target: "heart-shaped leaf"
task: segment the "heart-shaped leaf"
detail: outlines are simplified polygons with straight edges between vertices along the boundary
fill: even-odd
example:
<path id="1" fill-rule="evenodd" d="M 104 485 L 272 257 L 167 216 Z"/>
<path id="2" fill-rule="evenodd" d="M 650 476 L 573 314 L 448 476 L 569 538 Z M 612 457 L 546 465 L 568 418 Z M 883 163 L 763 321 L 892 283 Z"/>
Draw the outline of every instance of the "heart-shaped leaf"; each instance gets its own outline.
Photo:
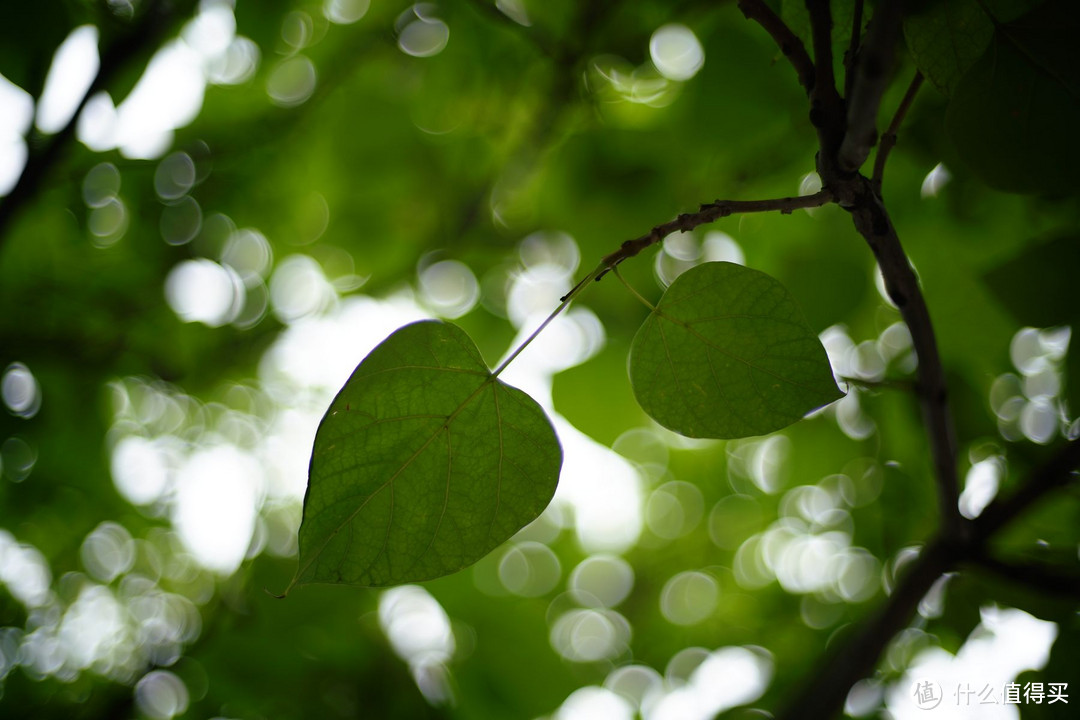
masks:
<path id="1" fill-rule="evenodd" d="M 631 347 L 629 369 L 633 390 L 641 407 L 660 424 L 687 437 L 738 438 L 765 434 L 787 426 L 813 410 L 842 397 L 834 381 L 826 352 L 785 288 L 768 274 L 729 263 L 706 263 L 686 271 L 673 282 L 637 334 Z"/>
<path id="2" fill-rule="evenodd" d="M 557 484 L 563 454 L 553 429 L 541 408 L 528 395 L 497 380 L 488 370 L 472 340 L 458 326 L 425 320 L 399 329 L 365 357 L 332 403 L 318 428 L 312 455 L 299 542 L 299 568 L 291 584 L 326 583 L 383 586 L 438 578 L 473 564 L 538 516 L 550 502 Z"/>

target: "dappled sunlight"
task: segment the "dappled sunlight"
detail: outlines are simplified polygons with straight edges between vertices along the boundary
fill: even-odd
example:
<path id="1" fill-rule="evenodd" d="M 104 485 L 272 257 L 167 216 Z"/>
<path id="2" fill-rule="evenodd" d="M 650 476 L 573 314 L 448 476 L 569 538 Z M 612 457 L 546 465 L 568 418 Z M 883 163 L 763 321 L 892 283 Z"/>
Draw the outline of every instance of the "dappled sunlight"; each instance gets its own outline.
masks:
<path id="1" fill-rule="evenodd" d="M 379 598 L 378 611 L 379 623 L 396 654 L 408 664 L 419 689 L 429 702 L 436 705 L 451 702 L 453 698 L 447 664 L 453 656 L 456 645 L 449 618 L 440 603 L 424 589 L 415 585 L 404 585 L 383 592 Z"/>
<path id="2" fill-rule="evenodd" d="M 17 181 L 27 158 L 28 152 L 25 136 L 30 128 L 34 114 L 34 101 L 31 95 L 0 74 L 0 106 L 3 110 L 0 114 L 0 197 L 9 193 Z"/>
<path id="3" fill-rule="evenodd" d="M 428 58 L 440 54 L 449 41 L 450 30 L 447 24 L 437 16 L 438 7 L 433 3 L 417 3 L 397 17 L 395 28 L 398 34 L 398 46 L 402 52 L 415 57 Z"/>
<path id="4" fill-rule="evenodd" d="M 916 702 L 915 683 L 928 680 L 936 683 L 941 707 L 951 713 L 948 717 L 1011 720 L 1019 717 L 1017 703 L 1006 705 L 1004 694 L 1007 683 L 1012 683 L 1021 672 L 1031 669 L 1040 669 L 1045 665 L 1058 630 L 1056 624 L 1037 619 L 1022 611 L 1014 609 L 1001 609 L 991 605 L 980 608 L 981 622 L 955 656 L 940 647 L 928 647 L 917 652 L 901 678 L 889 686 L 884 698 L 889 713 L 897 720 L 910 720 L 926 717 L 926 711 Z"/>
<path id="5" fill-rule="evenodd" d="M 707 573 L 696 571 L 686 571 L 673 576 L 664 584 L 660 597 L 660 611 L 663 617 L 673 624 L 684 626 L 693 625 L 705 620 L 715 611 L 719 595 L 719 587 L 715 579 Z"/>
<path id="6" fill-rule="evenodd" d="M 729 709 L 752 702 L 762 695 L 772 678 L 773 664 L 771 655 L 762 649 L 730 646 L 711 651 L 698 647 L 686 648 L 671 658 L 663 675 L 647 665 L 635 664 L 623 665 L 609 672 L 602 687 L 591 686 L 580 689 L 571 694 L 555 712 L 553 718 L 579 720 L 594 718 L 601 720 L 622 720 L 640 716 L 646 720 L 708 720 Z"/>
<path id="7" fill-rule="evenodd" d="M 996 417 L 999 431 L 1003 438 L 1010 441 L 1026 440 L 1040 444 L 1047 444 L 1059 436 L 1073 437 L 1077 436 L 1075 409 L 1069 408 L 1062 397 L 1064 360 L 1071 341 L 1071 329 L 1067 327 L 1040 329 L 1024 327 L 1013 336 L 1010 346 L 1010 358 L 1018 373 L 1004 373 L 994 380 L 989 393 L 989 403 Z"/>
<path id="8" fill-rule="evenodd" d="M 620 556 L 603 553 L 596 553 L 588 557 L 577 565 L 570 574 L 567 584 L 568 590 L 576 602 L 585 607 L 615 607 L 625 600 L 633 588 L 635 575 L 632 566 Z"/>
<path id="9" fill-rule="evenodd" d="M 612 660 L 628 652 L 632 636 L 631 625 L 625 617 L 616 611 L 609 609 L 572 608 L 556 616 L 551 623 L 550 640 L 552 646 L 558 654 L 567 660 L 580 663 L 590 663 L 606 660 Z"/>
<path id="10" fill-rule="evenodd" d="M 21 418 L 29 419 L 35 416 L 42 406 L 42 395 L 40 385 L 31 370 L 23 363 L 15 362 L 7 366 L 0 378 L 0 396 L 9 413 Z"/>
<path id="11" fill-rule="evenodd" d="M 370 4 L 370 0 L 324 0 L 323 7 L 323 12 L 326 18 L 335 24 L 350 24 L 359 21 L 368 11 Z"/>
<path id="12" fill-rule="evenodd" d="M 436 315 L 450 319 L 457 318 L 471 311 L 478 301 L 480 293 L 479 284 L 474 274 L 465 264 L 455 260 L 444 260 L 421 267 L 418 272 L 420 296 L 425 306 Z"/>
<path id="13" fill-rule="evenodd" d="M 46 78 L 44 90 L 38 104 L 36 126 L 42 132 L 51 134 L 60 131 L 70 120 L 97 73 L 100 65 L 97 45 L 99 38 L 98 29 L 92 25 L 84 25 L 73 30 L 58 48 Z"/>
<path id="14" fill-rule="evenodd" d="M 858 503 L 854 482 L 846 476 L 829 476 L 816 485 L 801 485 L 788 490 L 780 500 L 780 516 L 762 532 L 752 534 L 737 548 L 733 569 L 736 581 L 746 589 L 762 588 L 775 580 L 787 592 L 794 594 L 812 594 L 827 604 L 864 602 L 875 595 L 880 587 L 881 566 L 874 555 L 864 548 L 852 544 L 854 528 L 849 509 Z M 730 545 L 738 535 L 729 538 L 721 535 L 721 540 Z M 741 500 L 740 505 L 747 505 L 750 500 Z M 754 528 L 752 523 L 741 532 Z"/>
<path id="15" fill-rule="evenodd" d="M 849 715 L 912 718 L 914 681 L 1005 683 L 1047 663 L 1057 625 L 990 605 L 965 643 L 951 592 L 979 557 L 932 512 L 936 472 L 948 481 L 942 427 L 920 421 L 917 369 L 948 368 L 959 459 L 959 514 L 970 520 L 1008 500 L 1037 458 L 1080 435 L 1069 371 L 1068 295 L 1050 317 L 963 316 L 981 274 L 1065 217 L 1046 191 L 1027 200 L 979 189 L 969 160 L 925 133 L 959 94 L 911 105 L 912 126 L 882 136 L 910 157 L 890 166 L 888 196 L 916 218 L 883 216 L 878 175 L 838 174 L 828 146 L 818 155 L 797 82 L 812 96 L 814 61 L 786 45 L 752 57 L 769 33 L 743 27 L 737 8 L 648 6 L 638 15 L 591 2 L 312 0 L 265 7 L 245 0 L 164 3 L 112 0 L 95 7 L 20 5 L 40 23 L 11 31 L 0 83 L 0 183 L 3 267 L 0 290 L 8 299 L 0 377 L 0 495 L 9 515 L 0 537 L 0 706 L 11 712 L 179 717 L 409 717 L 429 713 L 553 720 L 701 720 L 766 716 L 881 609 L 891 641 L 882 657 L 854 659 L 862 680 L 846 698 Z M 968 284 L 934 283 L 931 312 L 947 356 L 915 358 L 929 331 L 897 291 L 910 331 L 866 251 L 831 242 L 852 219 L 873 245 L 882 223 L 947 242 L 981 238 L 986 252 L 942 250 Z M 1068 522 L 1043 533 L 1042 516 L 1012 526 L 1047 558 L 1076 556 Z M 821 138 L 842 136 L 860 108 L 848 98 L 812 114 Z M 655 312 L 635 336 L 646 311 L 609 271 L 619 262 Z M 848 212 L 796 207 L 826 184 Z M 953 186 L 950 170 L 932 158 L 957 156 L 965 168 Z M 769 59 L 797 66 L 774 82 Z M 777 12 L 798 36 L 803 15 Z M 790 294 L 765 269 L 798 283 Z M 746 2 L 747 16 L 778 4 Z M 787 297 L 805 299 L 807 324 Z"/>
<path id="16" fill-rule="evenodd" d="M 690 28 L 679 24 L 669 24 L 658 28 L 650 38 L 649 49 L 652 62 L 663 76 L 673 81 L 685 81 L 691 79 L 702 67 L 705 59 L 704 52 L 700 42 Z"/>
<path id="17" fill-rule="evenodd" d="M 502 554 L 498 567 L 498 576 L 504 587 L 512 594 L 524 597 L 537 597 L 549 594 L 560 582 L 562 573 L 561 564 L 557 555 L 545 544 L 533 541 L 510 543 Z"/>
<path id="18" fill-rule="evenodd" d="M 947 184 L 951 181 L 952 177 L 951 173 L 943 163 L 938 163 L 925 177 L 921 186 L 921 195 L 923 199 L 936 198 L 942 191 Z"/>

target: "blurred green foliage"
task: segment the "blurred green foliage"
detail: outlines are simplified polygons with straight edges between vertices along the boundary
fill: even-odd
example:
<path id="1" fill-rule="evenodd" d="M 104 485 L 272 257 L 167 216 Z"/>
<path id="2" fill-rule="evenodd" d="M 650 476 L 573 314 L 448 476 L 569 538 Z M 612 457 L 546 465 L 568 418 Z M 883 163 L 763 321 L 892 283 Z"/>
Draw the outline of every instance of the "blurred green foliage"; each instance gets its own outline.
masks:
<path id="1" fill-rule="evenodd" d="M 826 347 L 851 399 L 765 439 L 690 444 L 656 427 L 635 405 L 627 377 L 627 350 L 648 310 L 610 276 L 582 293 L 571 330 L 600 341 L 586 351 L 555 335 L 539 337 L 526 360 L 545 370 L 565 450 L 573 441 L 606 459 L 590 480 L 615 514 L 617 494 L 633 484 L 637 527 L 611 526 L 608 545 L 580 529 L 592 521 L 566 500 L 472 569 L 423 585 L 428 596 L 314 586 L 275 600 L 296 570 L 295 543 L 306 464 L 280 449 L 309 446 L 316 422 L 343 379 L 371 347 L 349 343 L 427 314 L 457 318 L 491 367 L 529 326 L 512 291 L 557 269 L 552 300 L 623 241 L 715 198 L 768 199 L 812 191 L 815 143 L 803 93 L 771 39 L 728 2 L 572 2 L 454 0 L 433 4 L 239 0 L 234 12 L 237 67 L 257 47 L 250 73 L 207 85 L 198 113 L 150 160 L 68 139 L 0 236 L 0 356 L 7 408 L 0 416 L 0 714 L 6 717 L 371 717 L 529 718 L 570 714 L 567 698 L 632 663 L 652 667 L 675 690 L 710 651 L 743 648 L 771 668 L 753 707 L 773 710 L 817 665 L 827 644 L 882 601 L 906 549 L 925 543 L 937 526 L 931 464 L 919 407 L 908 387 L 914 367 L 899 315 L 877 288 L 873 258 L 841 208 L 726 218 L 622 264 L 623 276 L 653 303 L 679 272 L 705 259 L 741 259 L 787 286 Z M 905 122 L 885 176 L 884 198 L 926 293 L 950 383 L 963 477 L 988 471 L 1006 491 L 1075 429 L 1075 357 L 1062 324 L 1075 317 L 1076 152 L 1071 74 L 1025 137 L 1037 151 L 994 153 L 1013 139 L 976 120 L 988 55 L 1025 16 L 1004 18 L 950 79 L 921 91 Z M 959 650 L 991 602 L 1018 608 L 1060 625 L 1047 666 L 1020 679 L 1077 684 L 1075 598 L 1046 603 L 1013 580 L 965 576 L 947 583 L 941 612 L 927 610 L 879 662 L 877 680 L 892 682 L 923 646 Z M 98 25 L 103 49 L 160 6 L 174 35 L 186 24 L 185 4 L 70 2 L 5 4 L 0 13 L 0 74 L 38 100 L 58 43 L 84 22 Z M 247 530 L 239 567 L 209 565 L 193 546 L 182 484 L 201 483 L 195 460 L 231 446 L 259 469 L 246 521 L 199 506 L 213 524 Z M 1080 530 L 1075 488 L 1010 525 L 997 550 L 1022 562 L 1045 561 L 1075 573 Z M 394 643 L 389 598 L 416 608 L 441 607 L 454 640 L 423 662 Z M 634 571 L 627 595 L 606 605 L 581 594 L 575 568 L 607 549 Z M 658 71 L 649 41 L 668 23 L 690 30 L 700 43 L 704 64 L 684 80 Z M 460 317 L 422 279 L 451 259 L 465 265 L 478 293 Z M 212 278 L 190 304 L 227 288 L 224 310 L 199 318 L 165 288 L 181 266 Z M 929 74 L 917 28 L 911 22 L 878 127 L 886 125 L 917 67 Z M 106 89 L 119 104 L 141 75 L 156 44 L 135 52 Z M 150 446 L 165 465 L 160 493 L 139 495 L 159 469 L 120 453 Z M 55 138 L 32 128 L 22 134 L 33 164 Z M 115 168 L 120 187 L 102 191 L 88 178 L 106 162 Z M 772 564 L 809 537 L 823 555 Z M 176 152 L 191 160 L 192 182 L 162 167 Z M 1060 705 L 1019 708 L 1024 717 L 1057 717 Z M 1071 4 L 1048 0 L 1038 12 L 1072 15 Z M 90 630 L 113 622 L 124 631 L 99 639 Z M 1002 3 L 953 3 L 953 14 Z M 634 478 L 615 487 L 612 467 Z M 212 478 L 224 490 L 239 475 Z"/>

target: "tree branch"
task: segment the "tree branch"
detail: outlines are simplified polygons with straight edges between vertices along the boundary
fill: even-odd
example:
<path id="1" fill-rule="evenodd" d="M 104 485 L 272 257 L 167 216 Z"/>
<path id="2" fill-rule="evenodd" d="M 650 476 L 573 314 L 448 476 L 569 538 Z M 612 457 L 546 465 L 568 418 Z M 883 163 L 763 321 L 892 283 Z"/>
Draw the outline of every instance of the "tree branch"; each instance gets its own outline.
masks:
<path id="1" fill-rule="evenodd" d="M 845 79 L 844 97 L 850 97 L 855 75 L 855 68 L 860 46 L 862 30 L 862 18 L 864 6 L 864 0 L 856 0 L 854 7 L 849 45 L 844 57 Z"/>
<path id="2" fill-rule="evenodd" d="M 768 32 L 797 73 L 799 81 L 809 95 L 813 89 L 815 76 L 813 63 L 802 42 L 773 10 L 762 0 L 739 0 L 738 5 L 745 17 L 758 23 Z"/>
<path id="3" fill-rule="evenodd" d="M 979 557 L 972 561 L 974 567 L 984 569 L 1012 583 L 1024 586 L 1039 594 L 1068 599 L 1080 602 L 1080 574 L 1062 572 L 1061 568 L 1030 562 L 1021 564 L 990 557 Z"/>
<path id="4" fill-rule="evenodd" d="M 786 708 L 776 715 L 777 720 L 811 720 L 831 718 L 838 715 L 852 686 L 871 672 L 881 654 L 895 635 L 908 626 L 920 602 L 937 579 L 952 568 L 956 561 L 954 546 L 948 540 L 938 539 L 923 549 L 879 611 L 861 624 L 846 640 L 834 643 L 814 674 L 790 699 Z"/>
<path id="5" fill-rule="evenodd" d="M 876 120 L 882 97 L 889 83 L 902 17 L 902 0 L 883 0 L 878 6 L 870 23 L 866 39 L 856 61 L 854 85 L 847 99 L 847 128 L 839 153 L 839 166 L 841 170 L 851 172 L 859 169 L 868 156 L 877 139 Z"/>
<path id="6" fill-rule="evenodd" d="M 836 89 L 832 51 L 832 21 L 830 0 L 806 0 L 806 5 L 810 16 L 815 66 L 815 83 L 810 96 L 810 119 L 817 131 L 820 148 L 817 160 L 819 174 L 824 178 L 835 175 L 836 160 L 845 131 L 844 102 Z"/>
<path id="7" fill-rule="evenodd" d="M 973 522 L 976 540 L 984 541 L 1022 513 L 1049 491 L 1063 486 L 1073 479 L 1075 471 L 1080 467 L 1080 439 L 1074 439 L 1064 446 L 1046 463 L 1039 468 L 1014 492 L 1007 498 L 996 498 Z"/>
<path id="8" fill-rule="evenodd" d="M 655 226 L 646 234 L 634 239 L 623 242 L 619 249 L 603 258 L 602 263 L 608 269 L 613 268 L 625 260 L 638 254 L 648 247 L 661 241 L 668 235 L 677 231 L 686 232 L 700 226 L 734 214 L 777 211 L 787 215 L 798 209 L 819 207 L 833 201 L 833 195 L 829 190 L 825 189 L 811 195 L 775 199 L 743 201 L 735 200 L 721 200 L 701 205 L 698 212 L 682 214 L 672 221 Z M 597 278 L 598 281 L 608 270 L 604 270 Z"/>
<path id="9" fill-rule="evenodd" d="M 81 100 L 67 125 L 31 153 L 16 184 L 0 205 L 0 247 L 6 238 L 8 228 L 20 210 L 33 199 L 50 170 L 61 158 L 64 151 L 74 137 L 78 120 L 86 104 L 93 95 L 111 83 L 114 77 L 124 70 L 128 62 L 148 48 L 159 44 L 178 17 L 186 16 L 195 5 L 191 0 L 177 3 L 183 9 L 177 10 L 173 3 L 162 0 L 153 0 L 146 7 L 139 22 L 131 26 L 102 56 L 97 74 Z"/>
<path id="10" fill-rule="evenodd" d="M 963 535 L 962 519 L 958 509 L 958 485 L 956 461 L 956 444 L 947 395 L 945 377 L 930 316 L 917 279 L 884 206 L 865 177 L 857 176 L 857 180 L 848 187 L 855 195 L 843 199 L 840 204 L 847 204 L 857 230 L 868 243 L 876 258 L 885 282 L 886 290 L 907 324 L 918 360 L 918 392 L 930 443 L 944 537 L 958 538 Z"/>
<path id="11" fill-rule="evenodd" d="M 876 195 L 881 195 L 884 170 L 888 156 L 897 141 L 897 136 L 899 129 L 923 82 L 924 78 L 921 72 L 917 71 L 894 115 L 889 127 L 882 137 L 876 154 L 872 182 Z"/>
<path id="12" fill-rule="evenodd" d="M 839 713 L 852 685 L 872 672 L 881 654 L 896 633 L 908 625 L 920 601 L 939 576 L 961 565 L 981 567 L 1038 590 L 1071 597 L 1080 596 L 1080 577 L 1040 566 L 1020 565 L 990 558 L 984 554 L 986 540 L 1049 491 L 1067 484 L 1080 464 L 1080 439 L 1068 443 L 1045 464 L 1035 471 L 1016 493 L 1007 499 L 995 501 L 972 523 L 962 519 L 953 531 L 946 522 L 943 532 L 923 550 L 880 610 L 863 624 L 845 641 L 835 643 L 820 668 L 792 698 L 785 711 L 777 715 L 778 720 L 802 720 L 831 718 Z"/>

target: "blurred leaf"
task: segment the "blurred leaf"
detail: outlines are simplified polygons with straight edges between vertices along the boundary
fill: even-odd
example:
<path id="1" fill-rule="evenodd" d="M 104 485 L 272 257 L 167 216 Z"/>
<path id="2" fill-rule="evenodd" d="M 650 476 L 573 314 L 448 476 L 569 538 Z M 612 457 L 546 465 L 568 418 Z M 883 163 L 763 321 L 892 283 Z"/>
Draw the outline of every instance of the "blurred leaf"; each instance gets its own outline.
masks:
<path id="1" fill-rule="evenodd" d="M 1045 0 L 922 0 L 905 18 L 904 29 L 909 51 L 916 65 L 926 78 L 946 95 L 951 95 L 960 79 L 975 63 L 991 42 L 996 24 L 1010 21 L 1041 4 Z"/>
<path id="2" fill-rule="evenodd" d="M 685 272 L 674 281 L 636 335 L 630 351 L 630 375 L 636 398 L 646 412 L 662 425 L 689 437 L 734 438 L 767 434 L 799 420 L 808 412 L 842 397 L 834 381 L 825 351 L 785 288 L 765 273 L 730 263 L 705 263 Z"/>
<path id="3" fill-rule="evenodd" d="M 1080 408 L 1080 353 L 1076 349 L 1075 333 L 1080 332 L 1080 305 L 1077 301 L 1075 278 L 1080 277 L 1080 234 L 1070 233 L 1028 249 L 1020 255 L 986 273 L 984 279 L 992 293 L 1019 322 L 1035 327 L 1070 326 L 1074 334 L 1066 364 L 1066 395 L 1072 408 Z"/>
<path id="4" fill-rule="evenodd" d="M 399 329 L 364 359 L 328 409 L 316 436 L 300 534 L 299 568 L 291 585 L 319 582 L 379 586 L 436 578 L 460 570 L 484 556 L 541 513 L 555 493 L 562 453 L 552 427 L 537 404 L 525 394 L 493 378 L 468 335 L 453 325 L 425 320 Z"/>
<path id="5" fill-rule="evenodd" d="M 1080 175 L 1075 171 L 1080 161 L 1080 146 L 1072 139 L 1080 122 L 1080 66 L 1075 57 L 1075 39 L 1080 31 L 1080 6 L 1070 0 L 1049 0 L 1037 9 L 1009 23 L 998 24 L 991 43 L 967 73 L 956 84 L 946 116 L 946 127 L 962 159 L 991 187 L 1014 192 L 1068 193 L 1080 188 Z"/>

